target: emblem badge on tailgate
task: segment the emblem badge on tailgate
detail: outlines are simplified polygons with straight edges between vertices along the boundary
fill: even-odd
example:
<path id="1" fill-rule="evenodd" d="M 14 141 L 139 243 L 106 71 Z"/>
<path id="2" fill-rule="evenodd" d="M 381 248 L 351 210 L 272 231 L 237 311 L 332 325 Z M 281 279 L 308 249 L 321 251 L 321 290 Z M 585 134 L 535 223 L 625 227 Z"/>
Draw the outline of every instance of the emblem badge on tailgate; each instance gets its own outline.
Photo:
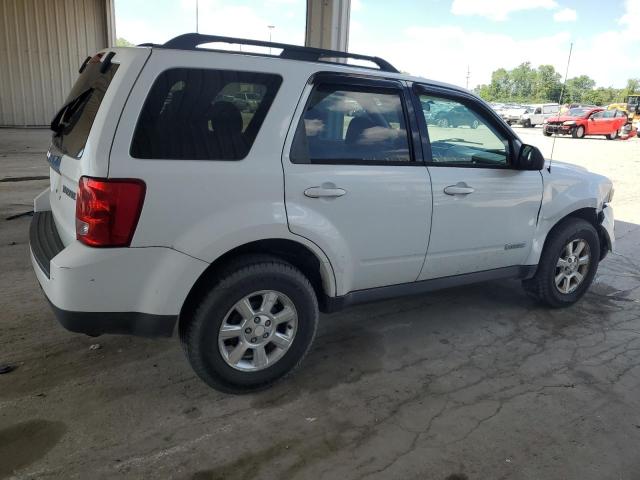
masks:
<path id="1" fill-rule="evenodd" d="M 73 200 L 76 200 L 76 193 L 68 188 L 66 185 L 63 185 L 62 191 Z"/>

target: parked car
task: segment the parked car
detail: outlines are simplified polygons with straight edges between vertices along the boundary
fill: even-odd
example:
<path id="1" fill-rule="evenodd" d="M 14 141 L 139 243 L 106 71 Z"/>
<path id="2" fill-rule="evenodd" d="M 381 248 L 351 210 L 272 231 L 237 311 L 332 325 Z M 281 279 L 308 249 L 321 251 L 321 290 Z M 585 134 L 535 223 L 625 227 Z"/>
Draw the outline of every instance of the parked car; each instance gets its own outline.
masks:
<path id="1" fill-rule="evenodd" d="M 509 125 L 518 124 L 522 116 L 523 115 L 530 110 L 530 107 L 522 105 L 515 105 L 501 111 L 500 115 Z"/>
<path id="2" fill-rule="evenodd" d="M 69 330 L 94 336 L 107 333 L 170 337 L 176 329 L 188 359 L 197 375 L 211 386 L 230 393 L 265 388 L 298 367 L 315 337 L 320 311 L 331 312 L 358 303 L 423 292 L 481 281 L 508 278 L 521 279 L 528 294 L 549 307 L 567 307 L 580 299 L 591 284 L 600 261 L 614 245 L 611 181 L 582 168 L 555 162 L 550 169 L 538 149 L 525 143 L 478 97 L 464 89 L 403 74 L 381 58 L 356 56 L 376 63 L 377 69 L 320 61 L 354 54 L 188 33 L 161 45 L 106 49 L 88 60 L 52 124 L 52 144 L 47 154 L 51 185 L 35 199 L 29 237 L 34 272 L 59 321 Z M 475 118 L 484 128 L 452 131 L 427 124 L 420 104 L 455 103 L 456 118 Z M 260 88 L 265 92 L 256 111 L 249 116 L 219 93 Z M 280 48 L 279 56 L 201 49 L 200 45 L 219 41 Z"/>
<path id="3" fill-rule="evenodd" d="M 430 118 L 430 123 L 434 123 L 440 127 L 453 127 L 468 126 L 475 129 L 480 125 L 479 119 L 470 111 L 462 105 L 456 105 L 448 110 L 439 112 Z"/>
<path id="4" fill-rule="evenodd" d="M 528 128 L 543 124 L 545 120 L 555 115 L 558 116 L 560 107 L 558 103 L 549 103 L 547 104 L 537 104 L 531 105 L 523 115 L 519 118 L 518 123 L 524 127 Z"/>
<path id="5" fill-rule="evenodd" d="M 575 108 L 571 109 L 564 115 L 549 118 L 544 127 L 543 133 L 547 136 L 554 134 L 571 135 L 575 138 L 582 138 L 587 135 L 602 135 L 611 140 L 617 138 L 621 129 L 628 121 L 625 113 L 618 110 L 606 110 L 600 107 L 593 108 Z"/>

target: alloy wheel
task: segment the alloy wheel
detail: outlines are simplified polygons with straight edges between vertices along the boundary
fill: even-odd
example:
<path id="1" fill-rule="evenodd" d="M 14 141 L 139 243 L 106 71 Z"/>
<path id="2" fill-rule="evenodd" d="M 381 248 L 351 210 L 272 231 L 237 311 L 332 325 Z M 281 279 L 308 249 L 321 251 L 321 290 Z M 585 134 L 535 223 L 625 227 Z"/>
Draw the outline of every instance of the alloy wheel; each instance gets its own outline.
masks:
<path id="1" fill-rule="evenodd" d="M 583 239 L 573 239 L 568 242 L 563 249 L 556 264 L 554 281 L 556 287 L 561 294 L 571 294 L 582 284 L 589 271 L 591 261 L 589 244 Z"/>
<path id="2" fill-rule="evenodd" d="M 235 369 L 247 372 L 259 371 L 269 367 L 276 363 L 291 348 L 298 326 L 298 317 L 296 309 L 292 301 L 283 293 L 272 290 L 262 290 L 247 295 L 234 304 L 225 317 L 221 325 L 218 337 L 218 348 L 223 358 L 228 365 Z"/>

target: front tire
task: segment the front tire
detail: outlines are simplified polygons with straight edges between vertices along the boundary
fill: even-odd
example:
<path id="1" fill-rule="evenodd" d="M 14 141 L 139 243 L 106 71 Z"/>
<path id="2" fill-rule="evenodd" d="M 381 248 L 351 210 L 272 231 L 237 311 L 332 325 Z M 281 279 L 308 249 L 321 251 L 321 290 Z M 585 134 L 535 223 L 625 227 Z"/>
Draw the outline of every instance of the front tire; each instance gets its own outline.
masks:
<path id="1" fill-rule="evenodd" d="M 574 128 L 572 132 L 573 139 L 574 138 L 584 138 L 585 134 L 585 130 L 583 126 L 579 126 L 575 128 Z"/>
<path id="2" fill-rule="evenodd" d="M 549 137 L 553 134 L 550 132 L 549 132 L 546 128 L 543 128 L 543 135 Z"/>
<path id="3" fill-rule="evenodd" d="M 547 239 L 534 277 L 523 282 L 523 287 L 528 294 L 541 303 L 554 308 L 567 307 L 578 301 L 584 294 L 591 284 L 596 273 L 599 261 L 600 245 L 599 237 L 593 225 L 583 219 L 575 218 L 569 218 L 558 225 L 552 230 Z"/>
<path id="4" fill-rule="evenodd" d="M 243 393 L 263 389 L 289 374 L 300 365 L 315 337 L 319 315 L 316 294 L 309 280 L 294 266 L 275 257 L 257 255 L 248 262 L 242 262 L 225 270 L 200 301 L 191 318 L 186 318 L 181 326 L 181 340 L 188 359 L 195 373 L 208 385 L 218 390 L 229 393 Z"/>
<path id="5" fill-rule="evenodd" d="M 610 140 L 615 140 L 618 136 L 618 131 L 615 131 L 605 137 Z"/>

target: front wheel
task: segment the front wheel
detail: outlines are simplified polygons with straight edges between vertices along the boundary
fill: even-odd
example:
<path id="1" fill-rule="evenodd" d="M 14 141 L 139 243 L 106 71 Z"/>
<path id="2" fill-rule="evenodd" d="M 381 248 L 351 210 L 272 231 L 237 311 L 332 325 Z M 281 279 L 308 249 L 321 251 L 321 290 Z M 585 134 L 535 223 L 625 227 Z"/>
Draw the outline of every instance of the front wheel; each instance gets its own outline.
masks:
<path id="1" fill-rule="evenodd" d="M 618 136 L 618 131 L 615 131 L 608 135 L 607 134 L 607 139 L 612 140 L 616 139 Z"/>
<path id="2" fill-rule="evenodd" d="M 570 218 L 555 227 L 549 235 L 546 242 L 534 277 L 523 282 L 523 286 L 528 294 L 540 302 L 555 308 L 570 306 L 582 297 L 593 281 L 599 262 L 600 243 L 598 235 L 593 225 L 582 219 Z"/>
<path id="3" fill-rule="evenodd" d="M 550 133 L 546 128 L 544 129 L 543 130 L 543 135 L 548 137 L 552 135 L 551 131 Z"/>
<path id="4" fill-rule="evenodd" d="M 470 128 L 477 129 L 479 125 L 479 121 L 477 120 L 473 120 L 470 126 L 472 127 Z"/>
<path id="5" fill-rule="evenodd" d="M 448 119 L 444 118 L 439 118 L 436 123 L 438 127 L 446 128 L 449 126 L 449 122 Z"/>
<path id="6" fill-rule="evenodd" d="M 579 126 L 575 128 L 574 128 L 572 132 L 573 139 L 574 138 L 583 138 L 585 135 L 585 130 L 583 126 Z"/>
<path id="7" fill-rule="evenodd" d="M 198 376 L 211 387 L 229 393 L 241 393 L 263 389 L 290 373 L 299 365 L 309 349 L 315 335 L 318 321 L 318 305 L 314 290 L 307 278 L 295 267 L 275 257 L 261 256 L 227 270 L 203 297 L 191 318 L 186 318 L 181 326 L 181 340 L 190 364 Z"/>

